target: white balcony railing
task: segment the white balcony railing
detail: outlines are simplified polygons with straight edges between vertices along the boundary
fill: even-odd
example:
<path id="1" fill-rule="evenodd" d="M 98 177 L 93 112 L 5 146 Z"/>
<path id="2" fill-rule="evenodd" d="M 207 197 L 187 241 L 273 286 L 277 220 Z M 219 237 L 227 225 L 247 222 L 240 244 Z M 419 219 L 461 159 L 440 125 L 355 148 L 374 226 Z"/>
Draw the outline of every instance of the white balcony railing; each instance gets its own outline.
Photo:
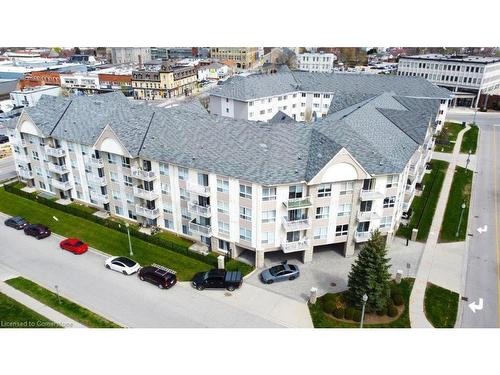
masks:
<path id="1" fill-rule="evenodd" d="M 147 171 L 137 167 L 131 167 L 131 172 L 133 177 L 143 180 L 148 181 L 154 180 L 157 176 L 156 172 L 151 171 Z"/>
<path id="2" fill-rule="evenodd" d="M 357 216 L 358 221 L 369 221 L 375 219 L 380 219 L 380 215 L 377 212 L 373 211 L 358 211 Z"/>
<path id="3" fill-rule="evenodd" d="M 137 215 L 139 215 L 150 219 L 154 219 L 160 216 L 160 212 L 159 208 L 151 209 L 138 205 L 135 206 Z"/>
<path id="4" fill-rule="evenodd" d="M 47 155 L 54 157 L 62 157 L 66 155 L 66 151 L 64 149 L 60 148 L 56 148 L 49 145 L 46 145 L 45 147 L 45 151 Z"/>
<path id="5" fill-rule="evenodd" d="M 310 244 L 309 239 L 305 238 L 298 241 L 291 242 L 285 241 L 287 240 L 282 240 L 281 245 L 281 247 L 284 253 L 289 253 L 297 251 L 301 251 L 305 250 L 309 248 Z"/>
<path id="6" fill-rule="evenodd" d="M 32 179 L 33 177 L 33 172 L 29 170 L 25 169 L 19 169 L 18 173 L 19 175 L 22 179 Z"/>
<path id="7" fill-rule="evenodd" d="M 106 204 L 110 202 L 109 197 L 96 191 L 90 191 L 90 198 L 93 200 L 98 202 L 102 204 Z"/>
<path id="8" fill-rule="evenodd" d="M 89 183 L 94 184 L 98 186 L 105 186 L 107 183 L 106 179 L 107 178 L 98 176 L 91 174 L 87 174 L 87 181 L 88 179 Z"/>
<path id="9" fill-rule="evenodd" d="M 368 231 L 364 232 L 360 232 L 356 231 L 354 234 L 354 239 L 356 243 L 363 242 L 365 242 L 369 240 L 371 236 L 371 232 Z"/>
<path id="10" fill-rule="evenodd" d="M 68 167 L 65 165 L 61 165 L 49 162 L 49 171 L 54 172 L 60 174 L 68 173 L 69 171 Z"/>
<path id="11" fill-rule="evenodd" d="M 197 184 L 197 183 L 188 182 L 187 185 L 187 189 L 189 192 L 197 194 L 203 196 L 209 196 L 210 194 L 210 187 Z"/>
<path id="12" fill-rule="evenodd" d="M 188 212 L 197 215 L 209 218 L 211 215 L 211 211 L 210 206 L 202 206 L 194 202 L 188 202 Z"/>
<path id="13" fill-rule="evenodd" d="M 285 217 L 282 218 L 282 224 L 286 231 L 290 231 L 303 230 L 307 229 L 311 227 L 311 222 L 309 218 L 300 219 L 292 220 L 285 216 Z"/>
<path id="14" fill-rule="evenodd" d="M 68 190 L 72 188 L 72 183 L 69 181 L 60 181 L 56 179 L 52 178 L 51 181 L 51 182 L 53 186 L 54 187 L 61 190 Z"/>
<path id="15" fill-rule="evenodd" d="M 193 232 L 209 237 L 211 236 L 211 226 L 206 225 L 202 225 L 197 223 L 193 221 L 192 221 L 190 222 L 189 223 L 189 229 Z"/>
<path id="16" fill-rule="evenodd" d="M 378 199 L 384 198 L 384 194 L 382 192 L 375 190 L 361 190 L 360 195 L 360 197 L 362 201 Z"/>
<path id="17" fill-rule="evenodd" d="M 135 196 L 148 200 L 153 200 L 158 198 L 159 196 L 159 194 L 153 191 L 146 190 L 136 186 L 134 186 L 133 191 Z"/>
<path id="18" fill-rule="evenodd" d="M 307 196 L 308 197 L 305 197 L 289 199 L 284 202 L 283 201 L 284 206 L 291 210 L 293 209 L 297 209 L 310 207 L 312 206 L 312 202 L 311 197 Z"/>

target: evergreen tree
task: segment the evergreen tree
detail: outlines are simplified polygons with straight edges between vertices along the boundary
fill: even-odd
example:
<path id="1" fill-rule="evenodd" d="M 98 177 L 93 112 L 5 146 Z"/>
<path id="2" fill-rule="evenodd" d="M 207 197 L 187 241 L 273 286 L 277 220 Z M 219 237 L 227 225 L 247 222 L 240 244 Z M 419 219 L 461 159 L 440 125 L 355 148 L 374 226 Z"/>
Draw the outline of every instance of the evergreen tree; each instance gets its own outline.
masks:
<path id="1" fill-rule="evenodd" d="M 358 258 L 354 263 L 348 276 L 348 290 L 346 294 L 347 299 L 350 305 L 360 308 L 362 305 L 362 296 L 366 293 L 368 297 L 366 307 L 366 311 L 371 312 L 382 310 L 386 307 L 390 298 L 390 285 L 391 277 L 388 271 L 390 267 L 390 260 L 387 256 L 387 251 L 385 245 L 385 239 L 378 230 L 373 232 L 371 238 L 361 249 Z"/>

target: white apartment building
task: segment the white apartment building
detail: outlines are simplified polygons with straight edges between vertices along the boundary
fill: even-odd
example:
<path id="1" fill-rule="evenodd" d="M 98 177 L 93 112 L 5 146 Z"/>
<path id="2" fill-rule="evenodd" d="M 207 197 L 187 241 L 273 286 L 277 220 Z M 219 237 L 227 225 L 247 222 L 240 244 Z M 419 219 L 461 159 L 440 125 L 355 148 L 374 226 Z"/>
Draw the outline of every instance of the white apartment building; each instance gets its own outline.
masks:
<path id="1" fill-rule="evenodd" d="M 331 53 L 311 52 L 306 53 L 298 54 L 296 58 L 297 66 L 298 69 L 310 72 L 322 72 L 329 73 L 333 72 L 334 67 L 334 63 L 337 58 L 335 54 Z"/>
<path id="2" fill-rule="evenodd" d="M 263 267 L 265 254 L 271 252 L 300 253 L 304 262 L 310 262 L 316 249 L 336 249 L 350 257 L 358 245 L 368 240 L 372 231 L 377 229 L 391 238 L 398 226 L 401 215 L 413 198 L 415 183 L 421 180 L 431 153 L 435 117 L 442 100 L 447 100 L 449 93 L 419 79 L 394 77 L 391 92 L 383 92 L 362 102 L 345 103 L 342 109 L 334 97 L 335 111 L 309 125 L 289 120 L 259 123 L 211 115 L 199 105 L 191 103 L 169 108 L 138 105 L 128 100 L 120 93 L 65 98 L 43 97 L 35 107 L 24 109 L 21 115 L 7 124 L 17 171 L 20 179 L 38 190 L 100 208 L 117 217 L 159 227 L 202 243 L 212 250 L 235 257 L 246 251 L 254 253 L 256 266 Z M 398 97 L 396 80 L 402 80 L 405 87 L 422 85 L 432 98 Z"/>
<path id="3" fill-rule="evenodd" d="M 59 86 L 55 86 L 43 85 L 45 86 L 29 87 L 22 90 L 15 90 L 10 93 L 10 98 L 14 105 L 17 106 L 31 107 L 37 104 L 38 101 L 42 95 L 46 95 L 57 96 L 61 95 L 61 89 Z"/>
<path id="4" fill-rule="evenodd" d="M 485 57 L 461 55 L 451 55 L 428 54 L 424 55 L 420 55 L 401 57 L 398 64 L 398 75 L 403 76 L 407 76 L 422 77 L 437 85 L 448 89 L 453 92 L 453 105 L 463 105 L 473 107 L 478 107 L 481 103 L 480 98 L 492 92 L 500 87 L 500 58 L 496 57 Z"/>
<path id="5" fill-rule="evenodd" d="M 111 50 L 111 63 L 116 64 L 130 64 L 128 63 L 137 64 L 142 64 L 146 62 L 151 60 L 151 49 L 148 47 L 112 47 Z"/>
<path id="6" fill-rule="evenodd" d="M 74 73 L 70 74 L 61 74 L 60 79 L 61 87 L 66 89 L 73 90 L 80 90 L 93 93 L 100 89 L 99 82 L 99 76 L 95 73 Z"/>

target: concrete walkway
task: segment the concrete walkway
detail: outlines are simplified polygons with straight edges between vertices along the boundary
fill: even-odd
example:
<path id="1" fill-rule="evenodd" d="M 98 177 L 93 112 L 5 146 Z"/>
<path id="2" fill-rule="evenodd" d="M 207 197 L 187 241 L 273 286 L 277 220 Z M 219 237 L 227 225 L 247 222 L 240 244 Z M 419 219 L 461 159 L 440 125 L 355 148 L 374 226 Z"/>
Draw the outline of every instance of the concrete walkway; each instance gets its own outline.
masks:
<path id="1" fill-rule="evenodd" d="M 432 326 L 426 318 L 424 310 L 424 300 L 426 287 L 430 278 L 437 251 L 437 242 L 446 207 L 453 178 L 459 155 L 463 135 L 470 127 L 468 124 L 465 129 L 461 130 L 458 134 L 456 142 L 453 151 L 449 160 L 449 164 L 439 198 L 431 226 L 430 231 L 420 262 L 415 281 L 410 298 L 410 317 L 411 327 L 416 328 L 432 328 Z"/>

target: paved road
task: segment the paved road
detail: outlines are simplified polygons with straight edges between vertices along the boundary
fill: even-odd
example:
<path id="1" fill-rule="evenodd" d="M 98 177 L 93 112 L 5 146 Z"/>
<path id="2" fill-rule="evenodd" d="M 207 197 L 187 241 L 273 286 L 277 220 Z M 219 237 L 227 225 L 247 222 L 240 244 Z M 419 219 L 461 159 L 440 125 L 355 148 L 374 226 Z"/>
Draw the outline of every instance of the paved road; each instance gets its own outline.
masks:
<path id="1" fill-rule="evenodd" d="M 0 181 L 15 177 L 16 175 L 14 160 L 12 156 L 11 156 L 1 159 L 0 160 Z"/>
<path id="2" fill-rule="evenodd" d="M 170 290 L 161 290 L 150 284 L 142 282 L 135 276 L 127 276 L 105 269 L 103 265 L 105 257 L 95 252 L 91 251 L 79 256 L 58 249 L 58 239 L 54 236 L 38 241 L 20 232 L 0 224 L 0 273 L 5 269 L 9 270 L 9 277 L 15 272 L 51 289 L 58 284 L 61 294 L 118 323 L 130 327 L 264 327 L 312 327 L 306 305 L 274 293 L 262 290 L 246 283 L 240 289 L 228 296 L 222 291 L 217 290 L 198 292 L 187 283 L 179 283 Z M 0 219 L 4 221 L 4 215 L 0 215 Z M 3 280 L 8 275 L 0 275 Z"/>
<path id="3" fill-rule="evenodd" d="M 468 237 L 468 250 L 464 296 L 468 298 L 468 302 L 462 302 L 462 319 L 461 326 L 475 328 L 498 327 L 500 322 L 499 301 L 499 261 L 498 254 L 500 250 L 499 226 L 500 220 L 500 113 L 478 113 L 476 119 L 480 129 L 480 136 L 477 157 L 477 172 L 474 178 L 474 187 L 472 200 L 468 233 L 473 235 Z M 453 110 L 446 119 L 472 122 L 473 113 L 457 113 Z M 479 303 L 479 298 L 483 298 L 483 309 L 473 313 L 468 305 L 473 302 Z M 485 225 L 489 228 L 487 232 L 479 233 L 476 229 Z"/>

